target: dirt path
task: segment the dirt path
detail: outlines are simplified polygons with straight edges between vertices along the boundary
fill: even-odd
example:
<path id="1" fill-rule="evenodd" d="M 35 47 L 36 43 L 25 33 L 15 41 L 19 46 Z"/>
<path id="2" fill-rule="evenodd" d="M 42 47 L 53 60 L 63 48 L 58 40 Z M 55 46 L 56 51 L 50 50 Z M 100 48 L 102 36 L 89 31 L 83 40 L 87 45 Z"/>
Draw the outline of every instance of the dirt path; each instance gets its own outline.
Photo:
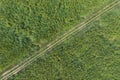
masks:
<path id="1" fill-rule="evenodd" d="M 108 5 L 103 8 L 95 13 L 84 21 L 71 29 L 67 32 L 65 33 L 61 36 L 57 38 L 57 39 L 50 43 L 44 48 L 43 48 L 40 50 L 36 52 L 35 51 L 35 55 L 33 55 L 24 60 L 20 63 L 17 65 L 16 65 L 10 69 L 6 71 L 1 75 L 0 74 L 0 79 L 2 80 L 6 80 L 10 77 L 14 75 L 29 65 L 35 61 L 37 60 L 35 59 L 37 59 L 45 54 L 50 50 L 54 48 L 58 45 L 62 43 L 64 41 L 71 35 L 76 33 L 84 29 L 85 28 L 87 27 L 85 26 L 99 17 L 107 11 L 111 10 L 112 8 L 119 4 L 120 1 L 116 0 L 118 1 L 115 1 Z"/>

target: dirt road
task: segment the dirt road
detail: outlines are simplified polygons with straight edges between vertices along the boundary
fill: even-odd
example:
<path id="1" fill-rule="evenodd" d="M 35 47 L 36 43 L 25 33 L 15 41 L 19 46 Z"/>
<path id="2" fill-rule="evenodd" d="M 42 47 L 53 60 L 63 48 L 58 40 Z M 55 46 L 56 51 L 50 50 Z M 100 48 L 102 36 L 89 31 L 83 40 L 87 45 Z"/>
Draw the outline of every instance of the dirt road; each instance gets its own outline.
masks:
<path id="1" fill-rule="evenodd" d="M 2 80 L 6 80 L 10 78 L 8 77 L 10 77 L 17 73 L 29 65 L 35 61 L 37 60 L 35 59 L 37 59 L 45 54 L 50 50 L 54 48 L 60 44 L 64 41 L 70 36 L 73 34 L 74 34 L 84 29 L 85 28 L 87 27 L 85 26 L 95 20 L 107 11 L 111 10 L 111 9 L 120 3 L 120 1 L 116 0 L 118 1 L 115 1 L 108 5 L 103 8 L 95 13 L 84 21 L 71 29 L 67 32 L 61 36 L 57 38 L 57 39 L 50 43 L 44 48 L 43 48 L 40 50 L 36 52 L 36 54 L 31 56 L 24 60 L 20 63 L 16 65 L 10 69 L 6 71 L 1 75 L 0 74 L 0 79 Z"/>

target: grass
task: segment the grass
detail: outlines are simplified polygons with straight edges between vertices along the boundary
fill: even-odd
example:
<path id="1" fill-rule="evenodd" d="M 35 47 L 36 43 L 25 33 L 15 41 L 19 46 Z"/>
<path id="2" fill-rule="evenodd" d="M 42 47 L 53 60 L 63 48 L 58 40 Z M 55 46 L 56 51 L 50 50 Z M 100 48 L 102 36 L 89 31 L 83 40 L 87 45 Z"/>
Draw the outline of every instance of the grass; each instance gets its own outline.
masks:
<path id="1" fill-rule="evenodd" d="M 85 19 L 95 11 L 108 4 L 114 0 L 98 0 L 100 1 L 93 0 L 87 1 L 89 0 L 83 1 L 85 0 L 62 0 L 64 1 L 58 0 L 34 0 L 25 0 L 27 1 L 21 0 L 1 0 L 0 3 L 0 72 L 4 71 L 5 70 L 14 64 L 15 64 L 22 60 L 27 56 L 33 55 L 29 53 L 33 53 L 40 48 L 40 45 L 42 47 L 48 43 L 53 40 L 58 36 L 65 32 L 72 27 L 78 23 L 82 22 Z"/>
<path id="2" fill-rule="evenodd" d="M 11 80 L 56 80 L 119 80 L 120 78 L 119 74 L 120 72 L 120 27 L 120 14 L 119 10 L 120 6 L 117 6 L 117 7 L 106 13 L 102 16 L 98 18 L 95 22 L 93 22 L 88 25 L 89 29 L 78 33 L 79 34 L 74 35 L 69 39 L 67 40 L 62 44 L 41 58 L 40 58 L 34 63 L 29 66 L 18 74 L 17 74 L 10 79 Z"/>

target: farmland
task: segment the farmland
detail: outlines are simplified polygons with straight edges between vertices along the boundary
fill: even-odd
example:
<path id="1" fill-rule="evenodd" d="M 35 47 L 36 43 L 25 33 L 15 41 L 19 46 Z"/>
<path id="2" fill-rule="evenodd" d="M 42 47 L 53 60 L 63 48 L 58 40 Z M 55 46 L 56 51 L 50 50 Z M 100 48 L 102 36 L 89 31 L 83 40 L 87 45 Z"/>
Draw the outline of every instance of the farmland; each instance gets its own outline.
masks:
<path id="1" fill-rule="evenodd" d="M 112 2 L 114 0 L 98 0 L 100 1 L 92 0 L 67 0 L 63 0 L 61 3 L 61 0 L 33 0 L 35 1 L 31 0 L 0 0 L 0 73 L 14 64 L 18 63 L 20 61 L 29 56 L 33 53 L 40 48 L 44 46 L 53 40 L 58 36 L 62 34 L 74 26 L 78 23 L 82 22 L 85 19 L 97 10 Z"/>
<path id="2" fill-rule="evenodd" d="M 63 43 L 59 46 L 57 46 L 54 50 L 49 52 L 44 56 L 40 58 L 35 62 L 22 71 L 11 78 L 10 80 L 55 80 L 119 80 L 120 78 L 119 74 L 120 72 L 120 27 L 120 9 L 119 11 L 120 6 L 116 6 L 115 8 L 108 12 L 107 12 L 103 15 L 97 19 L 93 22 L 85 26 L 88 26 L 88 28 L 74 35 L 72 35 L 72 37 L 68 39 Z"/>

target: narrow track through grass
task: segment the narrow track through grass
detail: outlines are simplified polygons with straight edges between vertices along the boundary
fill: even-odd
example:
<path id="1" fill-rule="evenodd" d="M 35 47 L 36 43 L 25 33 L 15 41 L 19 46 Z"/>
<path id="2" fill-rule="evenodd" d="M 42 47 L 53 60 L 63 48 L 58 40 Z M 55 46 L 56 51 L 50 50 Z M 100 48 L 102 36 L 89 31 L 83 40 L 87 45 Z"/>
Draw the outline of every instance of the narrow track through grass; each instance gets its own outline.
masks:
<path id="1" fill-rule="evenodd" d="M 24 68 L 29 65 L 33 62 L 38 58 L 47 53 L 47 51 L 52 50 L 50 49 L 56 48 L 54 47 L 60 44 L 69 37 L 70 37 L 70 35 L 74 34 L 84 29 L 85 27 L 86 29 L 86 25 L 93 21 L 107 11 L 108 11 L 118 4 L 120 2 L 118 1 L 114 1 L 114 2 L 108 5 L 94 14 L 90 17 L 80 24 L 74 27 L 64 34 L 56 39 L 56 40 L 47 45 L 47 46 L 39 51 L 37 51 L 35 55 L 31 56 L 30 57 L 26 59 L 22 62 L 19 64 L 15 66 L 9 70 L 5 72 L 1 75 L 1 80 L 5 80 L 12 76 L 13 75 L 17 73 Z"/>

